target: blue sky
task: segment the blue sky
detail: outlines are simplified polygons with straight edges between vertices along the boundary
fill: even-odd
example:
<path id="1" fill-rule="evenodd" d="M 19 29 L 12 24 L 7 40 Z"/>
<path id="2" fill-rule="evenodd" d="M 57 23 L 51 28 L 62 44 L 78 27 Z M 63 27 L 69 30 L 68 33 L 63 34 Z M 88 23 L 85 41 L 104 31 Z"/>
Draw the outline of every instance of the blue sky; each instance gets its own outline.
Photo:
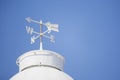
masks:
<path id="1" fill-rule="evenodd" d="M 25 27 L 27 25 L 33 25 L 26 22 L 25 19 L 27 17 L 31 17 L 32 19 L 39 20 L 43 20 L 43 22 L 51 21 L 49 22 L 54 23 L 55 23 L 59 24 L 59 28 L 60 32 L 58 33 L 53 32 L 52 34 L 56 37 L 55 38 L 56 42 L 54 44 L 49 41 L 50 40 L 44 39 L 43 43 L 44 49 L 51 50 L 59 53 L 65 57 L 66 61 L 64 71 L 71 76 L 76 80 L 120 80 L 120 1 L 118 0 L 1 0 L 0 3 L 0 35 L 1 33 L 0 42 L 0 64 L 1 62 L 0 69 L 0 80 L 7 80 L 11 77 L 18 72 L 18 67 L 15 62 L 18 57 L 24 53 L 28 51 L 39 49 L 39 40 L 37 40 L 35 44 L 31 45 L 30 42 L 30 35 L 27 34 Z M 36 30 L 40 29 L 38 25 L 33 26 Z"/>

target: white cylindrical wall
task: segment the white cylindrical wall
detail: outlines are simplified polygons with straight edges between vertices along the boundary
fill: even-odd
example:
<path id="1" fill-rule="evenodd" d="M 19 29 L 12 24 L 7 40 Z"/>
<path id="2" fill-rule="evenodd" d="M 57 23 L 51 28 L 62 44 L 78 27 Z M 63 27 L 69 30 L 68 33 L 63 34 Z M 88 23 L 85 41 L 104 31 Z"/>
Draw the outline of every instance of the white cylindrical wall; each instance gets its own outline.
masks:
<path id="1" fill-rule="evenodd" d="M 63 70 L 64 62 L 64 58 L 60 55 L 54 52 L 46 50 L 33 50 L 35 51 L 31 51 L 24 54 L 17 59 L 17 61 L 16 61 L 19 67 L 19 71 L 21 71 L 27 68 L 34 66 L 47 66 L 56 68 L 60 70 Z"/>
<path id="2" fill-rule="evenodd" d="M 12 80 L 73 80 L 70 76 L 63 72 L 64 60 L 64 58 L 60 55 L 59 54 L 52 51 L 44 50 L 35 50 L 25 53 L 18 58 L 16 62 L 19 67 L 19 72 L 11 78 L 9 79 Z"/>

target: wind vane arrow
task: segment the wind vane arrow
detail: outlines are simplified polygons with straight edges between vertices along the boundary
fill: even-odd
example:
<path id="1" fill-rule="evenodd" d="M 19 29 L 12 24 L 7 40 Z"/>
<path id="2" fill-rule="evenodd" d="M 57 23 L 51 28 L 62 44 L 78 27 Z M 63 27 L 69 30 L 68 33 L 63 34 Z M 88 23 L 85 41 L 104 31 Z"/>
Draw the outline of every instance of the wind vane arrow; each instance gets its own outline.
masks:
<path id="1" fill-rule="evenodd" d="M 43 50 L 42 39 L 42 37 L 46 37 L 46 38 L 50 39 L 51 42 L 56 42 L 54 40 L 54 36 L 52 35 L 47 36 L 46 34 L 49 33 L 50 35 L 51 31 L 59 32 L 58 28 L 58 24 L 51 24 L 50 22 L 44 23 L 43 23 L 41 19 L 41 21 L 37 21 L 32 19 L 29 17 L 25 19 L 30 23 L 31 22 L 32 22 L 36 23 L 40 25 L 40 32 L 38 32 L 34 31 L 34 29 L 28 26 L 26 26 L 26 30 L 28 34 L 32 35 L 31 40 L 31 44 L 35 43 L 35 40 L 39 38 L 40 38 L 40 50 Z M 47 27 L 47 30 L 43 31 L 42 32 L 42 27 L 45 26 Z M 37 35 L 38 36 L 35 36 L 36 34 Z M 32 34 L 35 34 L 35 35 L 34 35 Z"/>

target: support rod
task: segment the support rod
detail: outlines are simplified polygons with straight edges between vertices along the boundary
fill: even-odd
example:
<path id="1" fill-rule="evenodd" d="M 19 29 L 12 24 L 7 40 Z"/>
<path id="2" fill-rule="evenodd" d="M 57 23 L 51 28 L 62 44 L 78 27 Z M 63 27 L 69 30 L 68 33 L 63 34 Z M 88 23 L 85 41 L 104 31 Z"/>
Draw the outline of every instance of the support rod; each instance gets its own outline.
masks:
<path id="1" fill-rule="evenodd" d="M 43 50 L 42 39 L 42 19 L 40 22 L 40 50 Z"/>

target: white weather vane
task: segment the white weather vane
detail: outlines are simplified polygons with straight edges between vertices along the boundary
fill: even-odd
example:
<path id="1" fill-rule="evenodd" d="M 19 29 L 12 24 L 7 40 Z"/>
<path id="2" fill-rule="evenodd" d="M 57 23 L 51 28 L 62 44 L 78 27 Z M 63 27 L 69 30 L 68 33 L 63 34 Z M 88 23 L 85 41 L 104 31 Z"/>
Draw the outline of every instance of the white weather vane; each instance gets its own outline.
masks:
<path id="1" fill-rule="evenodd" d="M 42 39 L 42 37 L 46 37 L 46 38 L 50 39 L 51 42 L 56 42 L 54 40 L 54 36 L 52 35 L 47 36 L 46 34 L 48 33 L 49 35 L 51 32 L 52 31 L 59 32 L 58 28 L 58 24 L 52 24 L 49 22 L 43 23 L 42 20 L 38 21 L 34 20 L 29 17 L 26 18 L 26 19 L 29 23 L 33 22 L 39 24 L 40 28 L 40 32 L 38 32 L 34 31 L 34 29 L 28 26 L 26 26 L 26 29 L 28 34 L 32 35 L 31 40 L 31 44 L 35 43 L 35 40 L 39 38 L 40 38 L 40 50 L 43 50 Z M 42 31 L 42 29 L 44 26 L 48 28 L 46 29 L 48 30 Z M 38 36 L 35 36 L 36 35 Z"/>

